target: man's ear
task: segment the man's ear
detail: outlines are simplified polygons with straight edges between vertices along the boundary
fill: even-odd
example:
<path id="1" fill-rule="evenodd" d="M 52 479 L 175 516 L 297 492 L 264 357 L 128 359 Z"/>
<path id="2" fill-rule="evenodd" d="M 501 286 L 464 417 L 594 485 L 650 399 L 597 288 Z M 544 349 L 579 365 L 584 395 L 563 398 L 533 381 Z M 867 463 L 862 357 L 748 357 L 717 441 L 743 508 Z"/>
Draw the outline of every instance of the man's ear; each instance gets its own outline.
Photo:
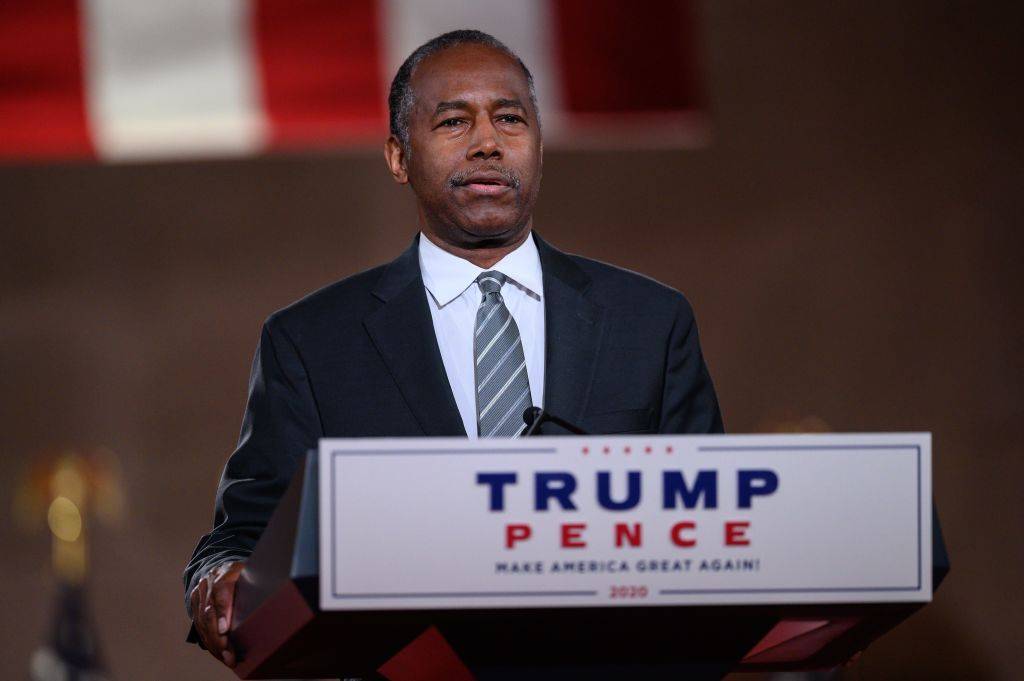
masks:
<path id="1" fill-rule="evenodd" d="M 400 184 L 407 184 L 409 180 L 406 165 L 406 159 L 403 147 L 397 138 L 393 134 L 386 140 L 384 151 L 385 159 L 389 170 L 396 182 Z"/>

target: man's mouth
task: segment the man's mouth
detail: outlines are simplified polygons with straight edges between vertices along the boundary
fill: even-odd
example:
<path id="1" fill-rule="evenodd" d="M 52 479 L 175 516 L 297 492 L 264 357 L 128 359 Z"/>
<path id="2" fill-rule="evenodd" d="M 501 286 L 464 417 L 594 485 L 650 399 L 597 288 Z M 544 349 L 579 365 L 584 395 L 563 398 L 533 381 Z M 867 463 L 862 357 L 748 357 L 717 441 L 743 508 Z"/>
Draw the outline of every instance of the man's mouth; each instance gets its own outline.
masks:
<path id="1" fill-rule="evenodd" d="M 461 185 L 462 188 L 483 195 L 496 195 L 507 191 L 510 187 L 505 184 L 494 182 L 470 182 L 465 184 Z"/>
<path id="2" fill-rule="evenodd" d="M 509 171 L 503 172 L 495 169 L 478 171 L 456 176 L 453 180 L 453 184 L 458 188 L 483 196 L 493 196 L 502 194 L 513 188 L 517 183 L 515 176 Z"/>

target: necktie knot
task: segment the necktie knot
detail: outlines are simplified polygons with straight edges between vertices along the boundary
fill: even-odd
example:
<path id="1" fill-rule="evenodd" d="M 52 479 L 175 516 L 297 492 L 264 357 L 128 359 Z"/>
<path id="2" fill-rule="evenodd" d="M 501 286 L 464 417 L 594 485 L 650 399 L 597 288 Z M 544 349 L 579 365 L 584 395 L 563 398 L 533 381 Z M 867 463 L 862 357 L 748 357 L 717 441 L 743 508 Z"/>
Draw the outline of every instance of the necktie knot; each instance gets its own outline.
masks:
<path id="1" fill-rule="evenodd" d="M 496 271 L 487 271 L 480 274 L 476 280 L 486 300 L 488 294 L 499 293 L 501 288 L 508 278 L 501 273 Z"/>

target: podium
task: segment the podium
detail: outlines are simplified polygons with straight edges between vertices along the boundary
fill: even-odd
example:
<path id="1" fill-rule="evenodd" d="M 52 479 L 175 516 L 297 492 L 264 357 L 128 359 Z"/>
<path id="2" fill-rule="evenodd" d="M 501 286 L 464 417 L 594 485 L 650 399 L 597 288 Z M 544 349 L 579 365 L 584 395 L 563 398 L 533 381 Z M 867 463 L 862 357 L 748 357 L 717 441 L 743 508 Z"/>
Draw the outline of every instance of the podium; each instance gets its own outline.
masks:
<path id="1" fill-rule="evenodd" d="M 319 452 L 312 451 L 295 475 L 238 582 L 230 635 L 240 660 L 235 670 L 239 678 L 383 678 L 393 681 L 495 679 L 607 679 L 629 677 L 651 679 L 718 678 L 730 671 L 821 669 L 840 665 L 928 602 L 950 567 L 937 516 L 917 520 L 919 528 L 930 524 L 930 556 L 919 557 L 928 591 L 925 598 L 884 597 L 884 589 L 838 590 L 842 597 L 808 596 L 795 589 L 750 599 L 742 593 L 708 597 L 712 603 L 690 604 L 615 605 L 589 602 L 583 607 L 483 603 L 473 607 L 393 606 L 333 610 L 323 608 L 321 538 L 321 494 L 327 486 L 320 474 L 326 443 Z M 579 447 L 601 466 L 605 438 L 591 438 Z M 930 510 L 930 486 L 921 483 L 921 447 L 918 447 L 918 489 Z M 767 494 L 765 485 L 754 482 L 749 488 Z M 635 451 L 637 470 L 645 454 Z M 475 491 L 486 497 L 486 484 Z M 552 487 L 551 498 L 561 495 Z M 930 480 L 930 467 L 922 474 Z"/>

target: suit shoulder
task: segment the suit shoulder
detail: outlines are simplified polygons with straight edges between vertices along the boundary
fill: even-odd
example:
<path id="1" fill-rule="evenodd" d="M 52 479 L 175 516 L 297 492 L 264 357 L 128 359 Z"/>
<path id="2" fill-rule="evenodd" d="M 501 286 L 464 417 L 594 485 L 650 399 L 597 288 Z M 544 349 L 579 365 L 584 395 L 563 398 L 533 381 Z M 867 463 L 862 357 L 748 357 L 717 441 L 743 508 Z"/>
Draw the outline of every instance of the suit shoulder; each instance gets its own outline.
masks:
<path id="1" fill-rule="evenodd" d="M 327 322 L 343 326 L 346 320 L 361 320 L 375 305 L 372 291 L 389 265 L 383 264 L 327 285 L 274 312 L 267 318 L 266 325 L 270 327 L 284 327 L 288 329 L 301 329 Z"/>
<path id="2" fill-rule="evenodd" d="M 683 293 L 649 276 L 615 265 L 577 255 L 568 255 L 590 278 L 592 283 L 591 294 L 611 306 L 625 306 L 642 305 L 648 309 L 652 307 L 661 308 L 681 309 L 684 314 L 692 314 L 692 308 Z"/>

